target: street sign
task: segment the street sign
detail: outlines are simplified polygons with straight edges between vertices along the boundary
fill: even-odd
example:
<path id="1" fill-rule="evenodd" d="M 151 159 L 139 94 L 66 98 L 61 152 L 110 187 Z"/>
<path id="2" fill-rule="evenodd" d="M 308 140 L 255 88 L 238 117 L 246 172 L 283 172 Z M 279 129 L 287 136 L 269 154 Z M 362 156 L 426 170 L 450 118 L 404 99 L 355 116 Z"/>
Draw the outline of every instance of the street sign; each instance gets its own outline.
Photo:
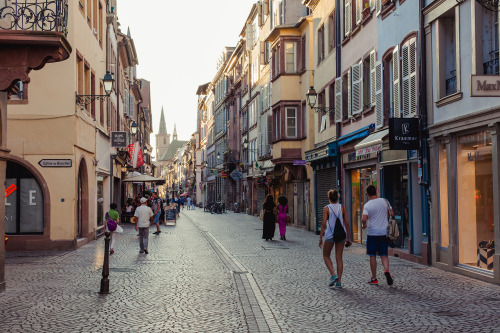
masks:
<path id="1" fill-rule="evenodd" d="M 306 165 L 306 161 L 304 160 L 293 160 L 293 165 Z"/>
<path id="2" fill-rule="evenodd" d="M 419 149 L 419 118 L 389 118 L 389 146 L 391 150 L 414 150 Z"/>
<path id="3" fill-rule="evenodd" d="M 112 131 L 111 134 L 111 146 L 117 148 L 123 148 L 127 146 L 127 132 L 123 131 Z"/>
<path id="4" fill-rule="evenodd" d="M 42 167 L 72 167 L 72 160 L 70 159 L 43 159 L 38 162 L 38 164 Z"/>

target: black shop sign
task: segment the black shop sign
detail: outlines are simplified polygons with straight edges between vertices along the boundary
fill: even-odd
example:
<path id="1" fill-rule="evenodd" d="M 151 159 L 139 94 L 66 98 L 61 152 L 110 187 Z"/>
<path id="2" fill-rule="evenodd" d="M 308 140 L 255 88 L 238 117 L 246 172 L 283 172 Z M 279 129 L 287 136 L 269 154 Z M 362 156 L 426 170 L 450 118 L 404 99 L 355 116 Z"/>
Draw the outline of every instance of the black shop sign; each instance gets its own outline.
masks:
<path id="1" fill-rule="evenodd" d="M 391 150 L 415 150 L 419 149 L 419 123 L 418 118 L 389 118 L 389 146 Z"/>

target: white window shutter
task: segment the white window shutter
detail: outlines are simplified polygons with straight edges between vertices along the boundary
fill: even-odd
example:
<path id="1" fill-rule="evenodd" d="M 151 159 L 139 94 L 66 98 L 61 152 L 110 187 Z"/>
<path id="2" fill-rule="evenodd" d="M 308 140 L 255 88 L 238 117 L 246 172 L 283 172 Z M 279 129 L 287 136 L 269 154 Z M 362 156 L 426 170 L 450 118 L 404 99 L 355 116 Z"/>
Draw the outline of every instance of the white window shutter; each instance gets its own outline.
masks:
<path id="1" fill-rule="evenodd" d="M 348 79 L 347 85 L 348 89 L 347 96 L 348 101 L 347 102 L 347 111 L 348 117 L 349 119 L 352 115 L 352 111 L 351 90 L 351 70 L 350 67 L 347 73 L 347 81 Z"/>
<path id="2" fill-rule="evenodd" d="M 335 123 L 342 122 L 343 109 L 342 108 L 342 77 L 340 77 L 335 79 Z"/>
<path id="3" fill-rule="evenodd" d="M 352 20 L 352 14 L 351 10 L 352 10 L 351 0 L 347 0 L 345 1 L 344 16 L 344 34 L 346 37 L 349 36 L 351 31 L 352 25 L 351 18 Z"/>
<path id="4" fill-rule="evenodd" d="M 362 0 L 356 0 L 356 23 L 358 26 L 361 22 L 362 18 Z"/>
<path id="5" fill-rule="evenodd" d="M 399 85 L 400 81 L 399 77 L 400 73 L 399 50 L 399 46 L 397 45 L 393 51 L 393 117 L 396 118 L 400 118 L 400 87 Z"/>
<path id="6" fill-rule="evenodd" d="M 352 75 L 351 81 L 352 85 L 351 92 L 351 114 L 359 114 L 362 110 L 362 103 L 359 102 L 362 100 L 361 83 L 360 79 L 361 77 L 361 67 L 359 62 L 351 67 L 351 77 Z"/>
<path id="7" fill-rule="evenodd" d="M 374 82 L 375 90 L 375 104 L 376 124 L 376 128 L 382 128 L 384 123 L 383 112 L 383 66 L 381 61 L 375 62 L 375 78 Z"/>
<path id="8" fill-rule="evenodd" d="M 377 0 L 370 0 L 370 10 L 372 13 L 375 9 L 376 3 Z"/>
<path id="9" fill-rule="evenodd" d="M 410 103 L 410 112 L 409 117 L 417 117 L 417 58 L 417 42 L 416 38 L 412 38 L 409 43 L 410 75 L 410 96 L 411 94 Z"/>
<path id="10" fill-rule="evenodd" d="M 377 17 L 379 15 L 380 15 L 382 7 L 382 5 L 381 0 L 375 0 L 376 4 L 375 5 L 375 9 Z"/>
<path id="11" fill-rule="evenodd" d="M 410 69 L 409 62 L 409 42 L 407 42 L 402 46 L 401 53 L 402 57 L 401 68 L 401 74 L 402 82 L 401 86 L 402 104 L 403 117 L 408 119 L 410 111 L 410 101 L 411 97 L 410 92 L 410 77 L 409 73 Z"/>
<path id="12" fill-rule="evenodd" d="M 134 95 L 130 95 L 129 103 L 130 101 L 129 109 L 129 113 L 130 117 L 134 117 L 135 115 L 135 99 Z"/>
<path id="13" fill-rule="evenodd" d="M 371 106 L 375 106 L 376 101 L 375 100 L 375 95 L 376 75 L 376 51 L 374 50 L 370 52 L 370 100 Z"/>
<path id="14" fill-rule="evenodd" d="M 247 24 L 246 27 L 245 31 L 246 35 L 246 50 L 251 52 L 253 44 L 252 37 L 252 29 L 253 29 L 251 24 Z"/>
<path id="15" fill-rule="evenodd" d="M 363 66 L 363 61 L 362 59 L 359 63 L 359 76 L 360 74 L 359 83 L 359 106 L 358 113 L 360 113 L 363 111 L 364 107 L 364 97 L 363 78 L 364 74 L 363 76 L 364 71 Z"/>

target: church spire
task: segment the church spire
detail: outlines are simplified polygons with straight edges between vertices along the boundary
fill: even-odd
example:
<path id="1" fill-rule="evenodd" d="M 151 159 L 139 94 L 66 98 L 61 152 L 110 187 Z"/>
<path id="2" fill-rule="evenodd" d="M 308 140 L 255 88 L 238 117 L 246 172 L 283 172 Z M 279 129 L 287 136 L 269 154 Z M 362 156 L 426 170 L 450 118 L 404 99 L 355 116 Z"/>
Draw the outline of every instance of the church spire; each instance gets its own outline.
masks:
<path id="1" fill-rule="evenodd" d="M 166 135 L 167 133 L 165 118 L 164 113 L 163 106 L 161 112 L 161 117 L 160 122 L 158 134 L 161 135 Z"/>
<path id="2" fill-rule="evenodd" d="M 174 122 L 173 140 L 173 141 L 176 140 L 177 140 L 177 136 L 176 125 Z"/>

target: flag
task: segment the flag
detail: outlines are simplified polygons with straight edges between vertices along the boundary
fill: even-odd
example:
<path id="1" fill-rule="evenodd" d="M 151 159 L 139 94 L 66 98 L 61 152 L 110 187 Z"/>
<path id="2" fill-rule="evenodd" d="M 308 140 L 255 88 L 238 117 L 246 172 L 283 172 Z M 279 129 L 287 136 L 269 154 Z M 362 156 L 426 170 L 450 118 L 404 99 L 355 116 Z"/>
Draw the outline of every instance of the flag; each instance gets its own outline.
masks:
<path id="1" fill-rule="evenodd" d="M 138 141 L 126 147 L 131 159 L 132 165 L 134 169 L 144 164 L 143 156 L 142 151 L 141 151 L 139 142 Z"/>

